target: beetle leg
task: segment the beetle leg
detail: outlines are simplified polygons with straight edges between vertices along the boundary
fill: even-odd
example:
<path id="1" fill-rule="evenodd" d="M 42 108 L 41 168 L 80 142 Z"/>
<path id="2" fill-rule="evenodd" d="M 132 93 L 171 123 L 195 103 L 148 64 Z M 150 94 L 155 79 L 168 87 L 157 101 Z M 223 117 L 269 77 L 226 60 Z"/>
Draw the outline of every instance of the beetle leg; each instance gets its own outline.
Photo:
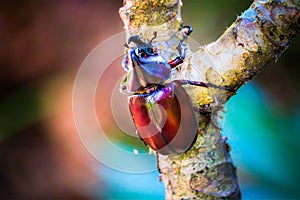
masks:
<path id="1" fill-rule="evenodd" d="M 153 34 L 153 38 L 149 41 L 150 45 L 155 38 L 156 40 L 157 35 L 157 31 L 154 31 Z"/>
<path id="2" fill-rule="evenodd" d="M 182 85 L 188 84 L 197 86 L 208 87 L 216 88 L 220 89 L 224 89 L 235 94 L 236 94 L 236 91 L 232 88 L 228 86 L 218 86 L 214 84 L 210 83 L 206 83 L 197 81 L 185 80 L 176 80 L 173 82 L 177 82 Z"/>
<path id="3" fill-rule="evenodd" d="M 222 90 L 227 90 L 227 91 L 232 93 L 235 94 L 236 94 L 236 91 L 232 88 L 228 86 L 220 86 L 210 83 L 206 83 L 207 87 L 208 87 L 216 88 Z"/>
<path id="4" fill-rule="evenodd" d="M 126 94 L 125 90 L 127 89 L 127 75 L 125 75 L 120 83 L 120 88 L 119 89 L 120 93 L 125 94 Z"/>
<path id="5" fill-rule="evenodd" d="M 180 84 L 180 85 L 184 85 L 188 84 L 197 86 L 208 87 L 208 84 L 203 82 L 196 81 L 186 80 L 177 80 L 173 81 L 176 82 Z"/>
<path id="6" fill-rule="evenodd" d="M 186 45 L 184 43 L 180 42 L 176 48 L 179 54 L 179 58 L 180 56 L 183 60 L 186 56 Z"/>
<path id="7" fill-rule="evenodd" d="M 181 43 L 190 35 L 193 30 L 191 26 L 184 26 L 182 23 L 181 26 L 182 29 L 187 29 L 187 30 L 183 32 L 183 37 L 181 41 L 179 42 Z"/>
<path id="8" fill-rule="evenodd" d="M 184 29 L 188 29 L 184 31 L 183 32 L 183 37 L 180 41 L 176 49 L 178 50 L 179 56 L 175 58 L 175 59 L 168 62 L 171 68 L 174 68 L 180 64 L 182 64 L 184 59 L 186 56 L 186 51 L 185 44 L 183 42 L 190 34 L 192 31 L 193 30 L 191 26 L 185 26 L 182 24 L 181 23 L 181 28 Z"/>
<path id="9" fill-rule="evenodd" d="M 177 47 L 178 48 L 176 48 L 179 54 L 179 56 L 178 56 L 174 59 L 168 62 L 168 64 L 169 64 L 171 68 L 173 68 L 177 66 L 182 63 L 183 63 L 183 61 L 186 55 L 186 49 L 184 44 L 180 42 Z"/>
<path id="10" fill-rule="evenodd" d="M 168 64 L 169 64 L 171 68 L 175 68 L 176 67 L 180 64 L 183 63 L 183 58 L 180 56 L 177 57 L 173 60 L 169 61 Z"/>

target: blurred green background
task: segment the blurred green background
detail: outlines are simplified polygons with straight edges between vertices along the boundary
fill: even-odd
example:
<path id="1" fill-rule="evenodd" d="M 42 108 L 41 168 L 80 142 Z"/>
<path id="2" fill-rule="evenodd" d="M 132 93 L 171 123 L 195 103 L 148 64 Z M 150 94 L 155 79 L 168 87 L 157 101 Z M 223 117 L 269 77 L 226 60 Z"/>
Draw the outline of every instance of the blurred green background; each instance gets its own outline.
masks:
<path id="1" fill-rule="evenodd" d="M 121 0 L 108 1 L 82 0 L 67 1 L 21 0 L 7 1 L 0 1 L 0 37 L 1 41 L 0 58 L 1 74 L 0 85 L 0 199 L 164 199 L 164 185 L 158 181 L 158 172 L 139 174 L 125 173 L 111 169 L 98 162 L 86 151 L 77 134 L 72 115 L 72 89 L 76 73 L 82 61 L 93 48 L 102 41 L 124 30 L 117 10 L 123 5 Z M 299 199 L 300 170 L 300 144 L 299 65 L 296 57 L 299 53 L 300 38 L 292 40 L 291 46 L 282 56 L 277 63 L 271 63 L 253 81 L 242 87 L 228 103 L 224 123 L 224 132 L 232 148 L 231 155 L 236 166 L 244 199 Z M 201 0 L 185 0 L 183 10 L 183 17 L 185 24 L 193 25 L 194 31 L 191 36 L 201 44 L 207 44 L 217 39 L 242 11 L 249 7 L 252 1 L 230 0 Z M 139 148 L 146 149 L 141 142 L 122 133 L 113 122 L 110 108 L 110 95 L 112 87 L 123 73 L 119 59 L 112 64 L 112 69 L 106 72 L 108 79 L 99 83 L 97 94 L 98 112 L 100 122 L 112 140 L 127 149 Z"/>

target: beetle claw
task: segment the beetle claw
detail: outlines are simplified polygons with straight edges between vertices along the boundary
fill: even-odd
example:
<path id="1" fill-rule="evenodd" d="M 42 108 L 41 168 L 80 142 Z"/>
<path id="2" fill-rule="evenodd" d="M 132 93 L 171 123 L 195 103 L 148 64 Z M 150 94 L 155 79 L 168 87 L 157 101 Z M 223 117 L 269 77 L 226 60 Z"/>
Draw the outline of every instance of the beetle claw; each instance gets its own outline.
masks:
<path id="1" fill-rule="evenodd" d="M 190 35 L 193 30 L 191 26 L 184 26 L 183 23 L 181 25 L 183 37 L 180 42 L 181 43 Z"/>

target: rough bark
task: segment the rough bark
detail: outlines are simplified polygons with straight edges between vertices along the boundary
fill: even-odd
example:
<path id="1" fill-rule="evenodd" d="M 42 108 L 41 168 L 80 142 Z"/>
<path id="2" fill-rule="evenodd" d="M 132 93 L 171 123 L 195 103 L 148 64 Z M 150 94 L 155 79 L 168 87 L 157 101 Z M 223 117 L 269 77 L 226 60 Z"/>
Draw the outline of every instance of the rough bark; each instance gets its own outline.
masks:
<path id="1" fill-rule="evenodd" d="M 187 57 L 181 67 L 173 72 L 172 79 L 189 79 L 211 83 L 209 88 L 189 86 L 186 89 L 192 100 L 194 107 L 198 110 L 199 128 L 197 141 L 191 149 L 182 155 L 158 155 L 158 167 L 161 174 L 161 179 L 164 183 L 166 188 L 166 199 L 241 199 L 235 168 L 232 163 L 229 153 L 230 149 L 221 133 L 221 128 L 218 122 L 222 114 L 222 109 L 224 105 L 240 86 L 244 84 L 265 67 L 270 61 L 277 60 L 288 47 L 290 40 L 299 34 L 300 28 L 299 11 L 300 5 L 298 0 L 256 0 L 226 31 L 217 41 L 202 47 L 196 52 L 188 52 Z M 128 37 L 137 34 L 146 40 L 152 38 L 153 31 L 159 32 L 154 44 L 165 58 L 170 60 L 177 54 L 176 47 L 182 36 L 179 25 L 182 23 L 180 10 L 182 5 L 181 0 L 124 0 L 124 6 L 120 10 L 120 15 L 124 22 L 126 32 Z"/>

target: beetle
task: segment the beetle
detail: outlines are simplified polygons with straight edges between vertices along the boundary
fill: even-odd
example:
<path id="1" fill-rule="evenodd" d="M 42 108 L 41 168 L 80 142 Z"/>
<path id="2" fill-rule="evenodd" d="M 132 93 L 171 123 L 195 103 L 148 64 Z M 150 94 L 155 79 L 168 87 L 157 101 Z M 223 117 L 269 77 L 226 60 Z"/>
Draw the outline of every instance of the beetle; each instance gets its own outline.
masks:
<path id="1" fill-rule="evenodd" d="M 143 42 L 138 35 L 131 36 L 125 45 L 128 49 L 131 42 L 137 45 L 129 50 L 123 61 L 123 67 L 127 73 L 120 85 L 121 92 L 127 91 L 129 95 L 128 100 L 130 111 L 139 136 L 144 142 L 157 152 L 164 155 L 173 154 L 182 154 L 191 148 L 197 138 L 198 122 L 190 98 L 182 86 L 188 84 L 207 87 L 206 83 L 187 80 L 169 80 L 171 75 L 171 70 L 179 65 L 184 61 L 186 54 L 185 44 L 182 43 L 192 31 L 192 27 L 188 26 L 182 26 L 183 30 L 183 37 L 178 44 L 177 49 L 179 56 L 168 62 L 153 47 L 152 42 L 158 35 L 154 31 L 154 37 L 148 42 Z"/>

